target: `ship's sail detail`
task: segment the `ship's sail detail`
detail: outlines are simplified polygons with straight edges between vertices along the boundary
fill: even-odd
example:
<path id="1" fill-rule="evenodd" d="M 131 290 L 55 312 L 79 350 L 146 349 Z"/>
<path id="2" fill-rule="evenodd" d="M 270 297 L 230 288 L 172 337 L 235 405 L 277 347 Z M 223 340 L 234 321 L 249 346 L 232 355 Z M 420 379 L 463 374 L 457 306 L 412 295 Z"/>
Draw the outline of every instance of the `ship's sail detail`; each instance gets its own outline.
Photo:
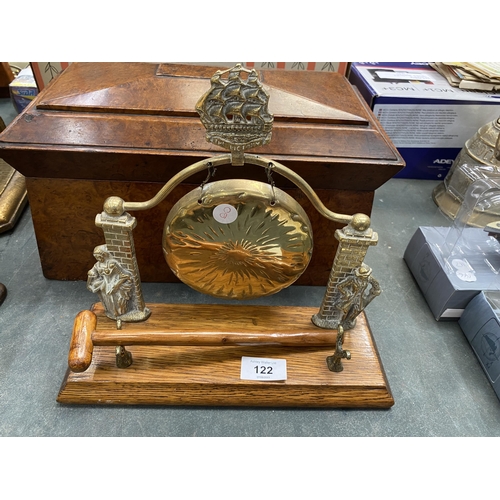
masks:
<path id="1" fill-rule="evenodd" d="M 207 132 L 207 140 L 240 155 L 246 150 L 251 148 L 269 143 L 271 139 L 273 116 L 268 109 L 269 96 L 258 79 L 258 75 L 255 69 L 248 70 L 239 64 L 228 70 L 217 71 L 211 79 L 211 87 L 197 103 L 196 109 Z"/>

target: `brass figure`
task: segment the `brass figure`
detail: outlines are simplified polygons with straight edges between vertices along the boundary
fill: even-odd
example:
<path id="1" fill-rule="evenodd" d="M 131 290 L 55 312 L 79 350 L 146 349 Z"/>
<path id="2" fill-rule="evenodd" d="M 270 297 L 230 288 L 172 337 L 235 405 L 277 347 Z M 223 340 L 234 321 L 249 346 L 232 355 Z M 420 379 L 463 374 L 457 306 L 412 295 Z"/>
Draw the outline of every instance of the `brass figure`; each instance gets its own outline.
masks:
<path id="1" fill-rule="evenodd" d="M 333 355 L 326 358 L 327 365 L 329 370 L 333 372 L 341 372 L 344 368 L 342 364 L 342 359 L 351 359 L 351 354 L 349 350 L 343 350 L 344 333 L 344 329 L 342 325 L 339 325 L 336 343 L 336 347 L 335 351 Z"/>
<path id="2" fill-rule="evenodd" d="M 356 214 L 347 226 L 335 232 L 335 237 L 340 241 L 333 264 L 326 290 L 320 309 L 311 319 L 316 326 L 328 329 L 336 329 L 342 321 L 345 329 L 353 328 L 354 322 L 344 322 L 346 311 L 347 298 L 339 290 L 340 284 L 346 280 L 351 280 L 355 269 L 365 267 L 363 261 L 369 247 L 378 243 L 378 235 L 369 226 L 370 220 L 366 215 Z M 380 289 L 377 285 L 380 294 Z"/>
<path id="3" fill-rule="evenodd" d="M 98 294 L 106 310 L 108 317 L 115 319 L 123 315 L 127 312 L 127 304 L 131 296 L 132 285 L 130 273 L 126 272 L 115 259 L 112 259 L 105 245 L 100 245 L 94 249 L 94 256 L 97 261 L 93 267 L 88 273 L 87 288 L 92 292 Z"/>
<path id="4" fill-rule="evenodd" d="M 123 200 L 117 197 L 109 197 L 104 204 L 104 211 L 96 216 L 96 226 L 103 228 L 106 244 L 96 247 L 94 254 L 98 262 L 94 266 L 88 273 L 88 289 L 99 294 L 109 318 L 129 322 L 143 321 L 149 317 L 150 313 L 143 300 L 142 290 L 132 234 L 132 231 L 136 224 L 136 219 L 122 211 Z"/>
<path id="5" fill-rule="evenodd" d="M 112 319 L 118 318 L 127 312 L 127 304 L 130 299 L 132 290 L 132 282 L 130 274 L 122 268 L 118 262 L 110 256 L 105 245 L 100 245 L 94 249 L 94 256 L 97 261 L 92 269 L 88 272 L 87 287 L 92 293 L 97 293 L 106 310 L 107 316 Z"/>
<path id="6" fill-rule="evenodd" d="M 381 293 L 381 289 L 377 280 L 371 275 L 372 271 L 369 267 L 364 264 L 355 269 L 342 281 L 337 286 L 331 301 L 332 310 L 330 315 L 339 317 L 339 326 L 342 325 L 343 329 L 352 329 L 356 323 L 356 318 L 368 305 L 373 299 Z M 317 314 L 313 318 L 313 322 L 318 321 Z"/>
<path id="7" fill-rule="evenodd" d="M 356 318 L 368 305 L 373 299 L 381 293 L 381 289 L 377 280 L 371 275 L 372 271 L 368 266 L 364 265 L 354 270 L 351 276 L 337 286 L 342 297 L 339 301 L 339 306 L 343 309 L 344 313 L 342 323 L 346 329 L 350 329 L 354 327 L 356 322 Z"/>

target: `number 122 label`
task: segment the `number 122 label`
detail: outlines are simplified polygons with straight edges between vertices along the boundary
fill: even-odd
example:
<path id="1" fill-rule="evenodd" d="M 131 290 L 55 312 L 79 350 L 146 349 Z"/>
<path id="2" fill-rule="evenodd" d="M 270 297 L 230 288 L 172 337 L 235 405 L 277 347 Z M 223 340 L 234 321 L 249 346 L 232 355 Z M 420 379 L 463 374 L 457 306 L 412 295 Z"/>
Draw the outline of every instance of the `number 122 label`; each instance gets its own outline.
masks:
<path id="1" fill-rule="evenodd" d="M 286 360 L 284 359 L 260 358 L 248 357 L 242 357 L 240 378 L 243 380 L 270 381 L 281 381 L 287 379 L 287 375 Z"/>

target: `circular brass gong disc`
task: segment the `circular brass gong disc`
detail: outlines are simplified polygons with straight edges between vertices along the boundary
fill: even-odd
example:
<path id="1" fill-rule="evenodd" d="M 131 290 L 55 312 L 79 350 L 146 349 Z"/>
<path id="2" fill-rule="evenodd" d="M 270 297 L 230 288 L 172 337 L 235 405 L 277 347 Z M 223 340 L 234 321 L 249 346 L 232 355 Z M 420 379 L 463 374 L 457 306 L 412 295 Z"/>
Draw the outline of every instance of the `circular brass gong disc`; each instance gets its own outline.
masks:
<path id="1" fill-rule="evenodd" d="M 312 235 L 310 222 L 303 208 L 290 196 L 281 190 L 264 183 L 248 180 L 233 179 L 214 182 L 193 190 L 178 201 L 171 210 L 165 222 L 162 245 L 166 261 L 176 276 L 187 285 L 203 293 L 226 299 L 249 299 L 273 294 L 290 285 L 305 271 L 312 255 Z"/>

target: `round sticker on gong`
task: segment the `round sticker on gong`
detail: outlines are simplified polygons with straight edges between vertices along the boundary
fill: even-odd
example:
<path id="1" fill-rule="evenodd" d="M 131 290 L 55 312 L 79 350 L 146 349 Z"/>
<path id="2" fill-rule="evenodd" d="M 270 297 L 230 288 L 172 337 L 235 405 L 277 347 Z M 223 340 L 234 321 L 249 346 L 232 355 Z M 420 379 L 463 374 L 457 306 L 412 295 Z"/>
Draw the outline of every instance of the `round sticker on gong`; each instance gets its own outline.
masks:
<path id="1" fill-rule="evenodd" d="M 232 206 L 228 204 L 222 204 L 216 206 L 213 211 L 213 216 L 216 221 L 223 224 L 229 224 L 235 221 L 238 217 L 238 213 L 236 209 Z"/>

